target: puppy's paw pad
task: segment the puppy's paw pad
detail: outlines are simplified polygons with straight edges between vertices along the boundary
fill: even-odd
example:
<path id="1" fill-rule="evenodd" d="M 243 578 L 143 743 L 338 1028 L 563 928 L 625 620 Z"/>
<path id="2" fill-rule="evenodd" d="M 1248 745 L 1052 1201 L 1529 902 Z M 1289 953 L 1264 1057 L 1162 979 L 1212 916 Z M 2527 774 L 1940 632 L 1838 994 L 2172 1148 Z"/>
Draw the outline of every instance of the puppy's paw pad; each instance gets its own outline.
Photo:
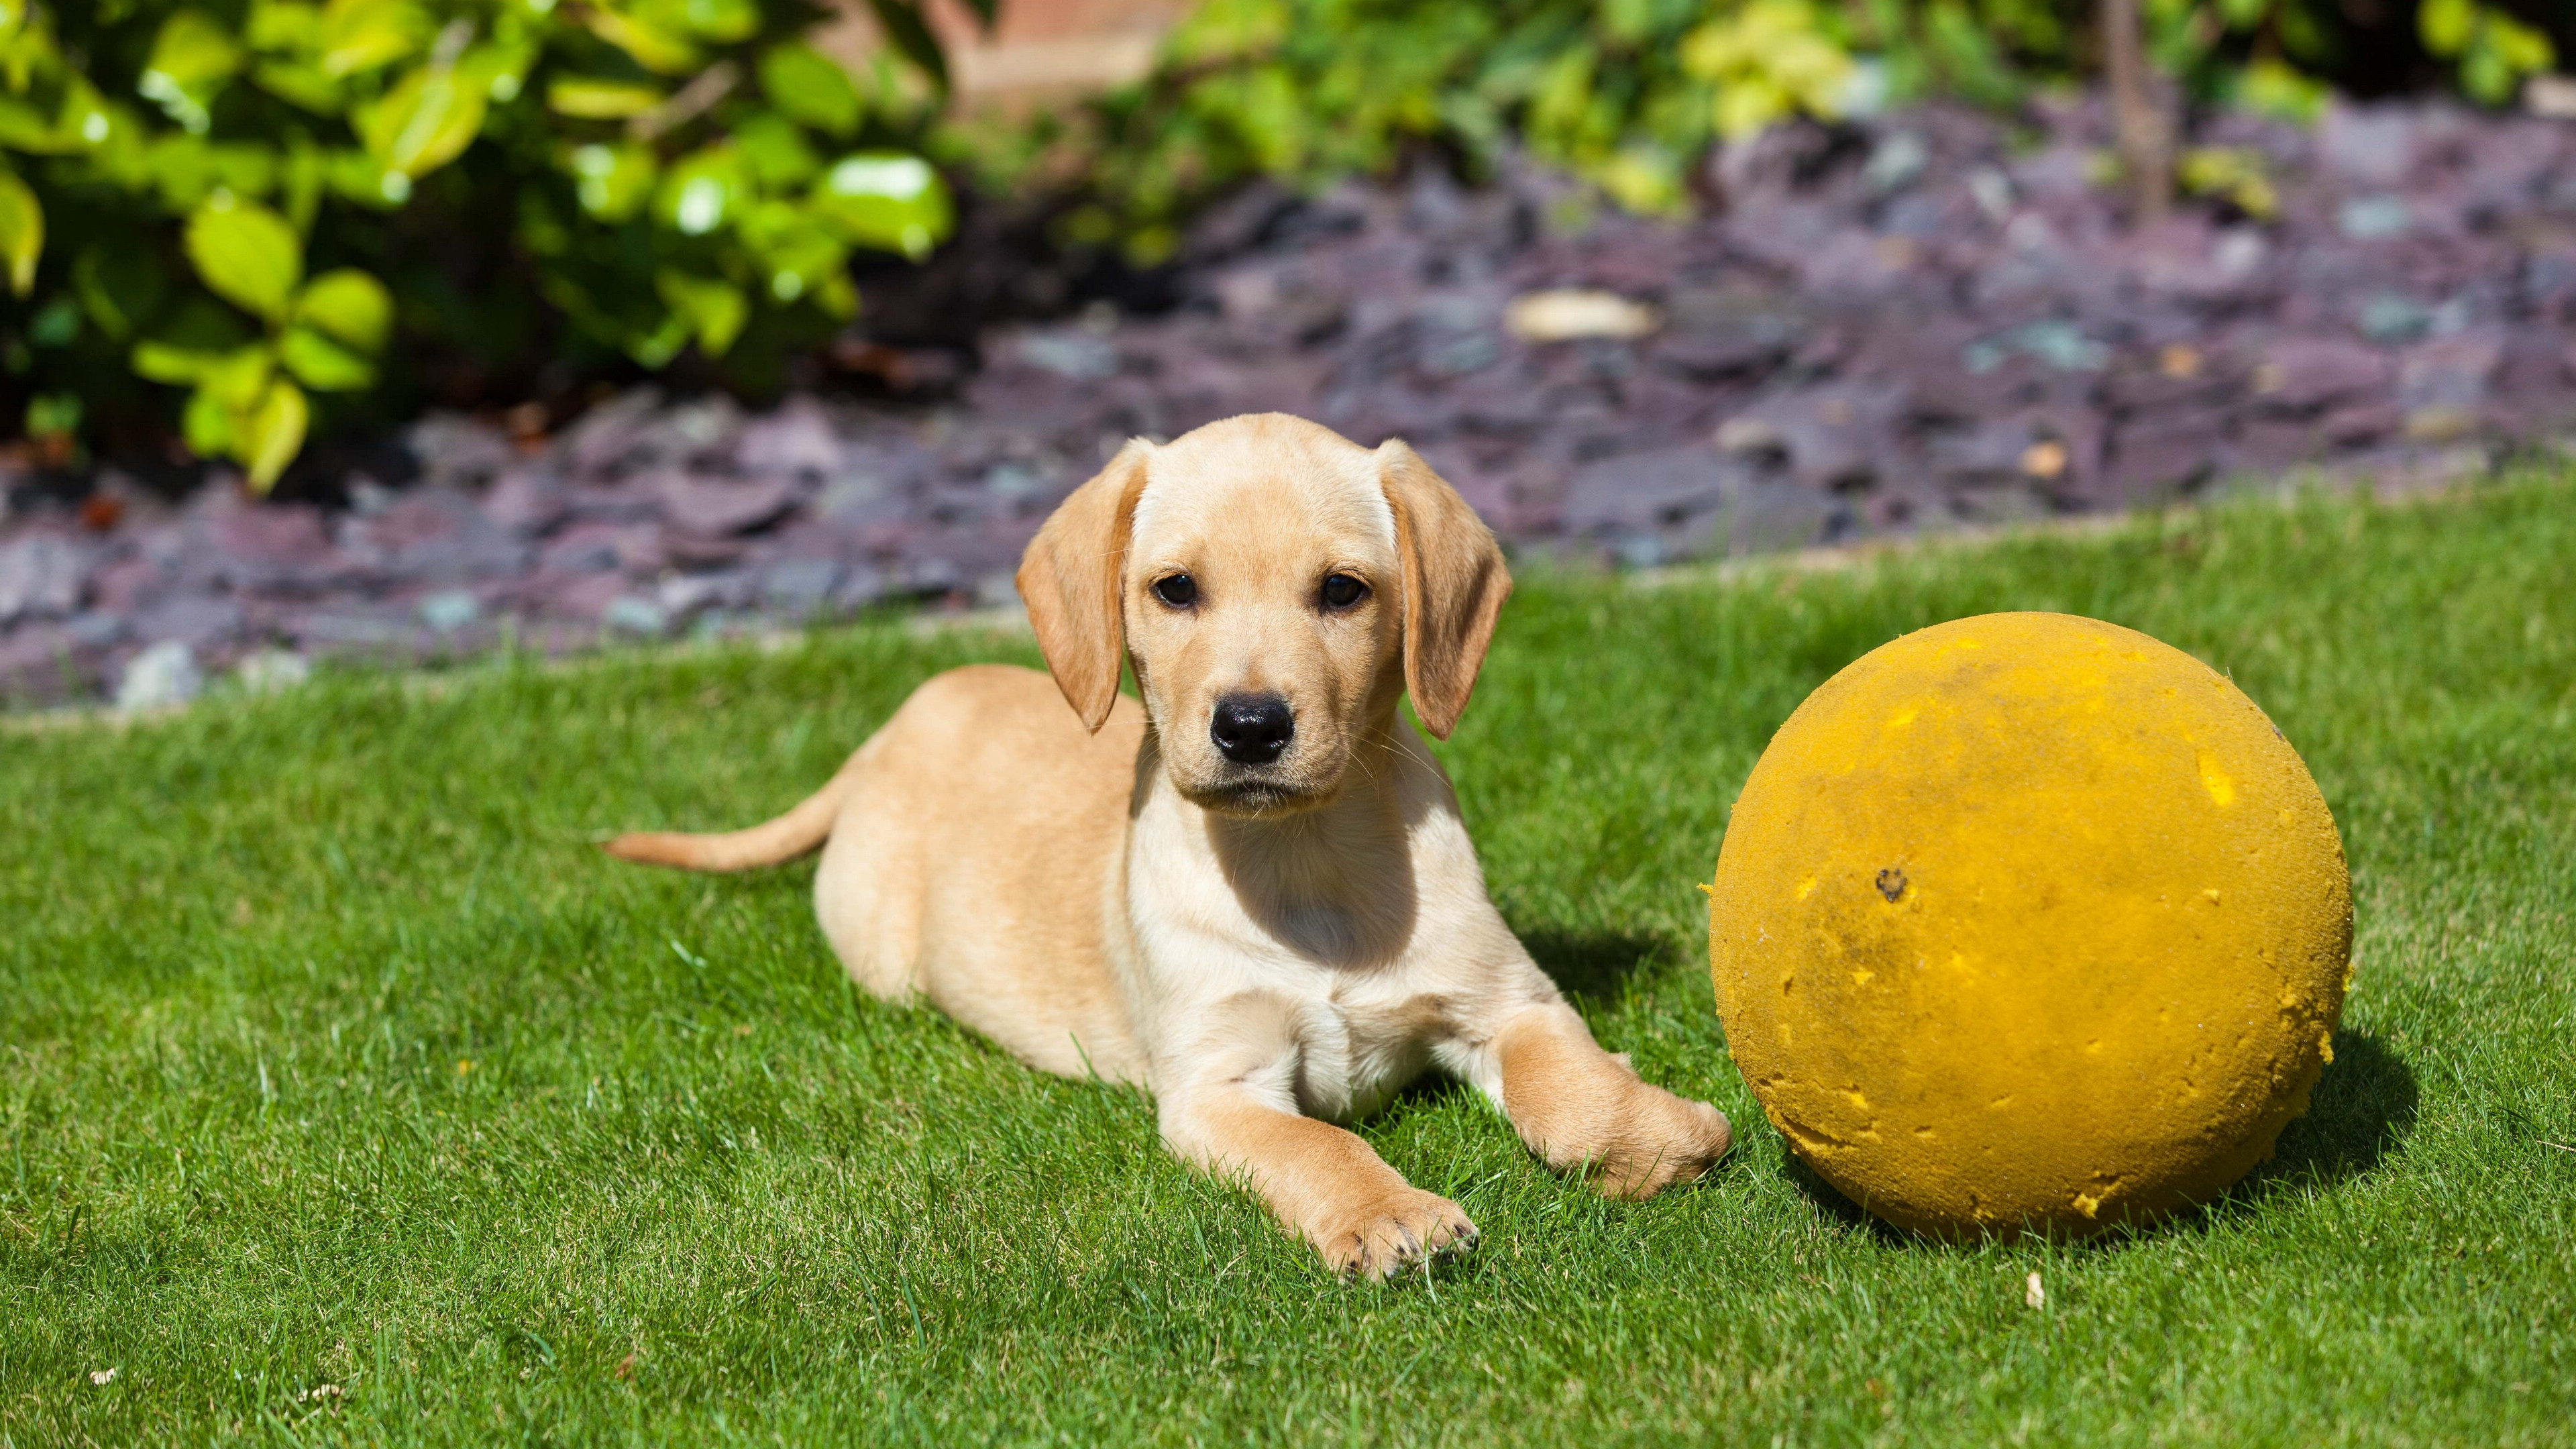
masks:
<path id="1" fill-rule="evenodd" d="M 1344 1211 L 1329 1229 L 1314 1235 L 1327 1266 L 1344 1275 L 1380 1280 L 1429 1258 L 1472 1248 L 1479 1232 L 1458 1205 L 1435 1194 L 1408 1187 Z"/>

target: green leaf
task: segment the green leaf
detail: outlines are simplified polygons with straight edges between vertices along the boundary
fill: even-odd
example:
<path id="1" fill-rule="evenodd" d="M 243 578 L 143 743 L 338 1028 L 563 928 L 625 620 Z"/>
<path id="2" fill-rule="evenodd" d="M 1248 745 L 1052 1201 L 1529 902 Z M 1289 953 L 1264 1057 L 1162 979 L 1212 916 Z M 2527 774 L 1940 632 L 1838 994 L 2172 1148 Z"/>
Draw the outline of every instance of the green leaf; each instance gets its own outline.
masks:
<path id="1" fill-rule="evenodd" d="M 926 257 L 935 244 L 946 237 L 953 224 L 953 208 L 946 184 L 929 164 L 917 156 L 891 151 L 856 152 L 835 164 L 816 185 L 809 198 L 816 215 L 846 239 L 859 245 L 900 252 L 916 260 Z"/>
<path id="2" fill-rule="evenodd" d="M 680 312 L 667 312 L 651 331 L 630 330 L 623 342 L 629 356 L 647 369 L 657 370 L 666 365 L 686 346 L 694 331 L 690 319 Z"/>
<path id="3" fill-rule="evenodd" d="M 2515 82 L 2514 74 L 2497 49 L 2488 43 L 2473 44 L 2460 60 L 2459 73 L 2461 88 L 2470 98 L 2488 106 L 2501 106 L 2513 96 Z"/>
<path id="4" fill-rule="evenodd" d="M 665 224 L 687 236 L 703 236 L 715 231 L 749 200 L 750 184 L 738 152 L 729 142 L 720 142 L 700 149 L 673 165 L 663 177 L 657 196 L 656 211 Z"/>
<path id="5" fill-rule="evenodd" d="M 253 68 L 251 79 L 261 89 L 304 110 L 327 117 L 339 115 L 345 109 L 346 95 L 339 82 L 317 66 L 300 62 L 270 60 L 261 62 Z"/>
<path id="6" fill-rule="evenodd" d="M 540 58 L 540 47 L 532 38 L 512 41 L 479 44 L 468 49 L 458 62 L 458 71 L 481 88 L 490 101 L 505 104 L 517 98 L 524 85 L 528 74 Z"/>
<path id="7" fill-rule="evenodd" d="M 634 216 L 649 196 L 660 165 L 651 148 L 633 144 L 614 146 L 592 144 L 571 148 L 564 156 L 565 169 L 575 177 L 577 196 L 584 211 L 597 219 L 612 223 L 622 222 Z"/>
<path id="8" fill-rule="evenodd" d="M 1602 165 L 1595 178 L 1599 185 L 1625 208 L 1639 214 L 1673 214 L 1686 207 L 1680 159 L 1653 145 L 1642 144 L 1624 148 Z"/>
<path id="9" fill-rule="evenodd" d="M 241 48 L 222 22 L 198 10 L 186 9 L 170 16 L 159 29 L 146 63 L 146 74 L 156 73 L 175 83 L 191 86 L 223 80 L 236 72 L 244 59 Z"/>
<path id="10" fill-rule="evenodd" d="M 2504 64 L 2519 76 L 2547 71 L 2556 65 L 2556 50 L 2547 35 L 2499 12 L 2488 15 L 2488 38 Z"/>
<path id="11" fill-rule="evenodd" d="M 153 382 L 176 385 L 198 385 L 212 375 L 227 361 L 228 353 L 187 348 L 160 341 L 148 340 L 136 344 L 129 355 L 129 366 L 136 375 Z"/>
<path id="12" fill-rule="evenodd" d="M 676 33 L 685 32 L 719 43 L 737 43 L 758 34 L 761 23 L 760 9 L 755 0 L 647 0 L 639 9 L 642 16 L 661 30 Z"/>
<path id="13" fill-rule="evenodd" d="M 296 0 L 255 0 L 245 21 L 244 38 L 253 49 L 266 52 L 304 53 L 317 49 L 322 43 L 323 15 L 321 6 Z"/>
<path id="14" fill-rule="evenodd" d="M 363 145 L 388 170 L 414 179 L 452 160 L 475 139 L 486 113 L 485 91 L 450 66 L 428 65 L 410 73 L 360 119 L 358 129 Z"/>
<path id="15" fill-rule="evenodd" d="M 206 284 L 220 296 L 263 318 L 283 319 L 303 269 L 301 242 L 281 215 L 262 206 L 219 195 L 191 214 L 184 235 L 184 249 Z"/>
<path id="16" fill-rule="evenodd" d="M 732 138 L 760 187 L 767 192 L 781 192 L 810 180 L 820 167 L 820 161 L 798 127 L 781 115 L 762 112 L 735 125 Z"/>
<path id="17" fill-rule="evenodd" d="M 857 288 L 845 270 L 836 269 L 818 279 L 807 295 L 818 309 L 830 317 L 845 322 L 857 317 L 860 307 L 860 296 Z"/>
<path id="18" fill-rule="evenodd" d="M 863 116 L 863 100 L 849 75 L 840 65 L 804 42 L 787 42 L 764 51 L 757 66 L 761 90 L 781 113 L 799 122 L 836 136 L 847 136 L 855 130 Z"/>
<path id="19" fill-rule="evenodd" d="M 886 38 L 898 52 L 911 62 L 944 94 L 950 87 L 950 77 L 941 45 L 927 24 L 918 5 L 912 0 L 868 0 L 870 10 Z"/>
<path id="20" fill-rule="evenodd" d="M 371 362 L 314 330 L 297 326 L 288 328 L 279 341 L 279 358 L 288 372 L 305 384 L 320 391 L 361 391 L 374 385 L 376 374 Z"/>
<path id="21" fill-rule="evenodd" d="M 675 314 L 686 320 L 702 351 L 711 358 L 723 355 L 737 337 L 749 316 L 749 304 L 741 289 L 724 281 L 696 276 L 671 268 L 658 269 L 654 279 L 656 292 Z"/>
<path id="22" fill-rule="evenodd" d="M 220 22 L 196 10 L 183 10 L 169 17 L 159 30 L 136 91 L 158 104 L 171 119 L 192 134 L 203 134 L 211 123 L 207 108 L 216 92 L 243 64 L 244 52 Z"/>
<path id="23" fill-rule="evenodd" d="M 26 154 L 62 154 L 76 152 L 84 149 L 78 138 L 66 136 L 30 104 L 7 97 L 0 97 L 0 147 Z"/>
<path id="24" fill-rule="evenodd" d="M 389 210 L 399 207 L 409 198 L 412 188 L 411 177 L 397 170 L 390 169 L 367 151 L 327 152 L 324 167 L 325 180 L 332 191 L 355 203 L 379 210 Z"/>
<path id="25" fill-rule="evenodd" d="M 847 315 L 841 309 L 845 300 L 852 300 L 846 285 L 847 244 L 821 227 L 804 209 L 788 201 L 774 199 L 762 202 L 744 220 L 738 230 L 747 248 L 766 273 L 769 295 L 782 305 L 810 299 L 834 316 Z"/>
<path id="26" fill-rule="evenodd" d="M 6 264 L 11 290 L 18 297 L 30 295 L 45 241 L 45 219 L 43 209 L 32 189 L 14 173 L 0 172 L 0 263 Z"/>
<path id="27" fill-rule="evenodd" d="M 228 408 L 238 413 L 254 407 L 265 393 L 275 372 L 275 357 L 269 348 L 260 343 L 241 348 L 218 359 L 201 377 L 199 385 L 213 393 Z"/>
<path id="28" fill-rule="evenodd" d="M 165 133 L 153 142 L 146 154 L 146 172 L 163 205 L 173 211 L 190 211 L 206 200 L 218 185 L 210 145 L 201 137 L 183 133 Z"/>
<path id="29" fill-rule="evenodd" d="M 659 87 L 641 83 L 569 77 L 550 81 L 546 93 L 546 106 L 558 114 L 580 119 L 624 119 L 647 112 L 663 102 L 666 93 Z"/>
<path id="30" fill-rule="evenodd" d="M 2331 93 L 2328 85 L 2275 58 L 2258 58 L 2248 63 L 2235 79 L 2233 103 L 2253 113 L 2309 125 L 2323 113 Z"/>
<path id="31" fill-rule="evenodd" d="M 411 0 L 338 0 L 325 12 L 321 26 L 319 63 L 324 72 L 336 78 L 350 76 L 383 67 L 418 52 L 428 44 L 437 26 L 432 16 Z"/>
<path id="32" fill-rule="evenodd" d="M 254 142 L 211 144 L 203 151 L 203 164 L 214 187 L 245 197 L 265 197 L 275 188 L 278 170 L 278 155 L 266 145 Z"/>
<path id="33" fill-rule="evenodd" d="M 86 410 L 80 396 L 70 393 L 40 394 L 31 397 L 24 415 L 25 432 L 32 437 L 67 436 L 77 434 Z"/>
<path id="34" fill-rule="evenodd" d="M 594 34 L 621 50 L 647 70 L 658 74 L 675 75 L 699 70 L 703 61 L 697 48 L 681 36 L 639 18 L 626 15 L 600 4 L 588 7 L 583 20 Z"/>
<path id="35" fill-rule="evenodd" d="M 326 183 L 328 162 L 322 150 L 300 135 L 291 135 L 286 153 L 278 169 L 284 214 L 300 234 L 308 234 L 317 215 L 322 192 Z"/>
<path id="36" fill-rule="evenodd" d="M 2428 51 L 2437 57 L 2452 58 L 2460 56 L 2467 47 L 2478 18 L 2476 0 L 2423 0 L 2416 15 L 2419 36 Z"/>
<path id="37" fill-rule="evenodd" d="M 231 412 L 211 390 L 201 386 L 191 396 L 183 412 L 182 435 L 187 447 L 200 458 L 212 458 L 233 452 Z"/>
<path id="38" fill-rule="evenodd" d="M 86 151 L 89 167 L 100 180 L 124 189 L 137 190 L 149 184 L 149 150 L 144 122 L 132 108 L 109 101 L 84 79 L 67 80 L 55 130 L 68 141 L 75 141 Z"/>
<path id="39" fill-rule="evenodd" d="M 264 495 L 301 450 L 309 423 L 309 404 L 304 394 L 293 382 L 281 377 L 273 380 L 257 406 L 231 419 L 235 455 L 246 466 L 251 487 Z"/>
<path id="40" fill-rule="evenodd" d="M 316 277 L 295 299 L 294 319 L 368 354 L 381 350 L 389 336 L 394 316 L 394 300 L 386 287 L 368 272 L 354 268 L 339 268 Z"/>

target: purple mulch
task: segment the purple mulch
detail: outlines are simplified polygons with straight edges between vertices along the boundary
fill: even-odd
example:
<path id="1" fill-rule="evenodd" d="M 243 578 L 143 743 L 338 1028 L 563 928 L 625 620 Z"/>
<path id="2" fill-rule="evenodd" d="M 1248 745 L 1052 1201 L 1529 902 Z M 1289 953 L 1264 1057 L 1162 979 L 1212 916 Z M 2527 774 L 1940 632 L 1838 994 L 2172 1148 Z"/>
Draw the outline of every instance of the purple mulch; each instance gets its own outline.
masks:
<path id="1" fill-rule="evenodd" d="M 2162 503 L 2224 481 L 2316 467 L 2343 478 L 2446 478 L 2576 427 L 2576 124 L 2423 105 L 2335 109 L 2314 129 L 2220 115 L 2192 139 L 2261 153 L 2281 198 L 2269 222 L 2193 202 L 2156 228 L 2127 230 L 2095 170 L 2105 139 L 2096 109 L 2073 104 L 2012 127 L 1980 113 L 1927 107 L 1840 129 L 1785 127 L 1711 161 L 1703 216 L 1670 224 L 1594 210 L 1575 187 L 1529 167 L 1473 190 L 1427 170 L 1396 186 L 1347 185 L 1310 200 L 1259 187 L 1199 221 L 1180 260 L 1175 310 L 991 329 L 978 368 L 943 402 L 911 406 L 802 397 L 755 416 L 722 399 L 617 396 L 532 447 L 472 418 L 436 417 L 410 428 L 402 487 L 352 474 L 343 506 L 248 502 L 223 472 L 175 504 L 107 475 L 96 489 L 125 505 L 106 529 L 24 478 L 0 521 L 0 698 L 164 697 L 251 656 L 420 658 L 753 627 L 842 615 L 891 598 L 1003 602 L 1017 554 L 1044 514 L 1132 433 L 1167 437 L 1228 414 L 1277 408 L 1315 418 L 1364 443 L 1409 438 L 1517 548 L 1648 563 Z M 1644 335 L 1533 341 L 1505 325 L 1514 299 L 1560 289 L 1609 292 L 1649 308 Z"/>

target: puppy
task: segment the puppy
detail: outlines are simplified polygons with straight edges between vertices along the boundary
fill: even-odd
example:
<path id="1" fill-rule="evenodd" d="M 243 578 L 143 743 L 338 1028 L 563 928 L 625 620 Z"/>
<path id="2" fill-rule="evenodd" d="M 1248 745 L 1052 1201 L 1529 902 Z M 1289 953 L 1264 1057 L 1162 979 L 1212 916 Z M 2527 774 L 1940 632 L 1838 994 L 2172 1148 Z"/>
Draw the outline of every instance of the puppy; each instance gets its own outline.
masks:
<path id="1" fill-rule="evenodd" d="M 1510 582 L 1495 539 L 1462 499 L 1401 441 L 1368 451 L 1319 426 L 1275 413 L 1222 420 L 1160 447 L 1138 439 L 1067 499 L 1030 544 L 1016 579 L 1052 676 L 999 665 L 961 668 L 927 681 L 818 793 L 769 823 L 728 835 L 627 834 L 605 848 L 624 859 L 714 871 L 769 865 L 822 844 L 814 895 L 823 932 L 856 981 L 887 1000 L 923 996 L 1036 1068 L 1143 1085 L 1170 1150 L 1208 1172 L 1242 1178 L 1336 1270 L 1376 1278 L 1475 1238 L 1458 1204 L 1413 1187 L 1345 1128 L 1432 1065 L 1476 1086 L 1551 1167 L 1591 1170 L 1608 1196 L 1638 1200 L 1707 1171 L 1731 1143 L 1723 1114 L 1650 1085 L 1599 1045 L 1493 908 L 1446 774 L 1397 708 L 1404 693 L 1431 734 L 1446 739 L 1467 703 Z M 1122 662 L 1132 668 L 1143 703 L 1119 693 Z"/>

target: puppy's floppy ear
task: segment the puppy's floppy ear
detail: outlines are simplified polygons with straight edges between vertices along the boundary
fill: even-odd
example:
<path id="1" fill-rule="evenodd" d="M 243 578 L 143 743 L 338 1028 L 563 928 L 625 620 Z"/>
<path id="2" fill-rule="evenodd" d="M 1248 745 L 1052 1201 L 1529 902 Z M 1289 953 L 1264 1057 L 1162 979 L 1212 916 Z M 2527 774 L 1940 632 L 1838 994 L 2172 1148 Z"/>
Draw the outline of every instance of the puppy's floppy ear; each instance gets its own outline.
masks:
<path id="1" fill-rule="evenodd" d="M 1394 516 L 1402 574 L 1405 679 L 1417 716 L 1436 738 L 1447 739 L 1467 704 L 1511 584 L 1505 561 L 1492 533 L 1463 498 L 1402 441 L 1390 440 L 1378 450 L 1383 489 Z"/>
<path id="2" fill-rule="evenodd" d="M 1123 569 L 1137 500 L 1144 484 L 1152 443 L 1134 438 L 1100 472 L 1066 498 L 1027 547 L 1015 580 L 1052 676 L 1087 729 L 1096 732 L 1108 718 L 1116 699 L 1124 652 L 1122 601 Z"/>

